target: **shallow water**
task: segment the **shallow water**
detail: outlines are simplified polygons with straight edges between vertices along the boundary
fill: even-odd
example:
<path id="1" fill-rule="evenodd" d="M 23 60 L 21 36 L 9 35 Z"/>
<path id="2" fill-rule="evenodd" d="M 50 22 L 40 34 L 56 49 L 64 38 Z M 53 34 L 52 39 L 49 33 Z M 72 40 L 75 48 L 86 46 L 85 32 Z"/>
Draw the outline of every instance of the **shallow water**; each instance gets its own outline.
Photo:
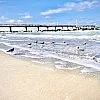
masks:
<path id="1" fill-rule="evenodd" d="M 9 49 L 14 47 L 15 48 L 14 52 L 9 53 L 15 56 L 23 58 L 33 61 L 37 61 L 43 63 L 47 63 L 55 65 L 56 68 L 60 69 L 75 70 L 79 70 L 80 68 L 80 73 L 99 73 L 100 69 L 100 31 L 79 31 L 75 32 L 58 32 L 32 33 L 18 33 L 6 34 L 5 36 L 1 34 L 0 37 L 0 49 L 7 53 L 6 51 Z M 78 55 L 76 55 L 76 46 L 79 46 L 80 50 Z M 86 46 L 84 47 L 83 43 L 86 43 Z M 38 43 L 34 43 L 37 41 L 38 41 Z M 27 45 L 30 44 L 31 42 L 31 45 Z M 54 43 L 54 44 L 52 43 L 53 41 Z M 44 45 L 43 43 L 44 41 Z"/>

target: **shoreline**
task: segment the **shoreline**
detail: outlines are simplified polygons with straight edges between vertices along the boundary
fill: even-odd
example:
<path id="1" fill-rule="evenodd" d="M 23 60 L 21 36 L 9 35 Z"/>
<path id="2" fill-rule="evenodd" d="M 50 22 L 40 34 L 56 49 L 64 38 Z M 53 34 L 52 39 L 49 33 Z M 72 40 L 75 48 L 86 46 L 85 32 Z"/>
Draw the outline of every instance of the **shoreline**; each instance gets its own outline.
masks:
<path id="1" fill-rule="evenodd" d="M 26 60 L 20 59 L 17 58 L 10 55 L 6 54 L 1 51 L 0 52 L 0 100 L 99 100 L 100 98 L 100 80 L 94 79 L 95 78 L 86 77 L 83 75 L 72 73 L 69 71 L 65 71 L 57 69 L 54 67 L 50 65 L 46 64 L 34 63 Z"/>

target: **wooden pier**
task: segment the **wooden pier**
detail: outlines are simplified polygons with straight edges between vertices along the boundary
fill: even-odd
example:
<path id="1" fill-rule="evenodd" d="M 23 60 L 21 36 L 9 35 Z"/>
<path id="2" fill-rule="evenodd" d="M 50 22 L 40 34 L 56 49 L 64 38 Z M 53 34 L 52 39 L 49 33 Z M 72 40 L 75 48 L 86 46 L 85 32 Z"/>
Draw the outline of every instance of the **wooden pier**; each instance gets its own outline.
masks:
<path id="1" fill-rule="evenodd" d="M 36 31 L 43 31 L 41 32 L 46 31 L 65 31 L 78 30 L 94 30 L 95 29 L 95 25 L 48 25 L 34 24 L 0 24 L 0 27 L 9 27 L 9 32 L 13 32 L 12 27 L 25 27 L 25 32 L 28 32 L 28 27 L 35 27 L 36 29 Z M 40 29 L 43 28 L 45 29 Z M 53 28 L 53 29 L 52 30 L 52 28 Z"/>

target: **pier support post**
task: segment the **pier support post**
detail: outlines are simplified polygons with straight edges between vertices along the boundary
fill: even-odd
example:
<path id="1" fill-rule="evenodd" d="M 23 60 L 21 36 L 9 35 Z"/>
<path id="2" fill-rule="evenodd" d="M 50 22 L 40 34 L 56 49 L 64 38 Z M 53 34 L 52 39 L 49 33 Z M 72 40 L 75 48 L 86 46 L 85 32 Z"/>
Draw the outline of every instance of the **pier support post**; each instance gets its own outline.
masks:
<path id="1" fill-rule="evenodd" d="M 38 29 L 39 32 L 39 26 L 37 27 Z"/>
<path id="2" fill-rule="evenodd" d="M 25 27 L 26 31 L 27 33 L 27 27 Z"/>
<path id="3" fill-rule="evenodd" d="M 47 25 L 47 32 L 49 28 Z"/>
<path id="4" fill-rule="evenodd" d="M 63 27 L 63 25 L 61 31 L 65 30 L 63 28 Z"/>
<path id="5" fill-rule="evenodd" d="M 55 31 L 58 31 L 56 29 L 56 25 L 55 27 Z"/>
<path id="6" fill-rule="evenodd" d="M 10 27 L 10 32 L 12 32 L 12 30 L 10 26 L 9 29 Z"/>

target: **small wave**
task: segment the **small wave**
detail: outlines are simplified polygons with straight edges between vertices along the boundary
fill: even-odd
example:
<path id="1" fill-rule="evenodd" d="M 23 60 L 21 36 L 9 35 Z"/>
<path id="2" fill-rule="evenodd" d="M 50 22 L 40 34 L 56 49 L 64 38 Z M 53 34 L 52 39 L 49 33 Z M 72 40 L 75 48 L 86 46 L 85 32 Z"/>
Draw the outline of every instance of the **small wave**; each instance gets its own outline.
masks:
<path id="1" fill-rule="evenodd" d="M 86 31 L 88 32 L 74 32 L 70 33 L 69 31 L 69 33 L 67 32 L 63 34 L 61 31 L 58 35 L 57 33 L 55 34 L 48 34 L 50 33 L 42 34 L 44 33 L 38 34 L 9 34 L 6 36 L 11 37 L 19 37 L 23 38 L 21 37 L 26 38 L 24 37 L 33 38 L 57 38 L 70 39 L 87 39 L 98 40 L 99 39 L 100 41 L 100 34 L 97 33 L 99 32 L 94 32 L 96 33 L 92 32 Z"/>
<path id="2" fill-rule="evenodd" d="M 97 70 L 93 68 L 85 68 L 80 71 L 83 73 L 91 73 L 89 72 L 93 73 L 91 72 L 96 72 Z"/>
<path id="3" fill-rule="evenodd" d="M 99 71 L 100 71 L 100 63 L 96 62 L 92 60 L 83 59 L 75 58 L 75 56 L 73 60 L 73 58 L 67 58 L 66 56 L 66 58 L 62 56 L 63 57 L 55 55 L 49 55 L 52 57 L 66 61 L 74 63 L 88 67 L 94 68 L 95 69 Z"/>

